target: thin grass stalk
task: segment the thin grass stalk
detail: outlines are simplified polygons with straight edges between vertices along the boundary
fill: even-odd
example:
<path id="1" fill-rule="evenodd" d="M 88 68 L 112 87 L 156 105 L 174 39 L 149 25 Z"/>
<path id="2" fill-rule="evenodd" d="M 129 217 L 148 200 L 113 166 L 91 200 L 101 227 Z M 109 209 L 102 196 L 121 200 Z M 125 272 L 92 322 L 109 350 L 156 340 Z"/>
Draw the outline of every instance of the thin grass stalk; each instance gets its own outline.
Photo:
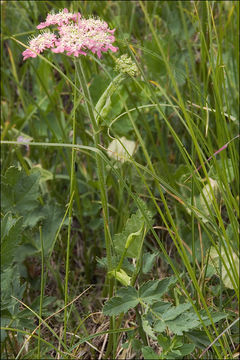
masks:
<path id="1" fill-rule="evenodd" d="M 41 359 L 40 349 L 41 335 L 41 326 L 42 320 L 41 322 L 40 318 L 42 318 L 42 310 L 43 304 L 44 288 L 45 284 L 44 273 L 44 249 L 42 233 L 42 228 L 40 225 L 39 230 L 40 235 L 41 251 L 41 284 L 40 297 L 39 314 L 39 323 L 38 340 L 38 344 L 37 355 L 39 360 Z"/>
<path id="2" fill-rule="evenodd" d="M 200 292 L 200 297 L 204 307 L 207 312 L 210 319 L 213 327 L 217 334 L 217 330 L 212 320 L 212 318 L 204 298 L 201 292 L 201 290 L 197 282 L 196 275 L 191 266 L 181 240 L 178 233 L 177 229 L 167 204 L 161 188 L 157 182 L 157 186 L 160 194 L 161 199 L 163 202 L 167 216 L 173 228 L 173 230 L 176 236 L 174 236 L 162 211 L 154 199 L 154 202 L 160 215 L 166 226 L 179 254 L 180 255 L 187 270 L 193 282 L 195 288 L 197 292 Z M 155 171 L 152 164 L 146 148 L 142 138 L 139 131 L 136 126 L 126 106 L 125 107 L 135 132 L 139 141 L 141 145 L 146 159 L 151 172 L 155 175 Z M 224 352 L 225 350 L 222 343 L 221 345 Z M 142 178 L 142 176 L 139 172 L 139 168 L 137 171 Z M 218 352 L 217 347 L 215 349 L 217 354 Z M 145 183 L 146 187 L 148 185 Z M 210 335 L 208 332 L 208 336 Z"/>
<path id="3" fill-rule="evenodd" d="M 10 331 L 22 334 L 27 335 L 31 338 L 32 337 L 38 340 L 38 335 L 33 334 L 27 331 L 20 329 L 13 328 L 9 327 L 1 327 L 1 330 Z M 49 346 L 49 349 L 53 349 L 56 351 L 57 355 L 58 353 L 63 356 L 62 358 L 64 358 L 64 354 L 65 356 L 66 354 L 72 357 L 72 354 L 70 353 L 65 352 L 61 351 L 51 343 L 42 338 L 40 338 L 40 341 L 45 344 Z M 17 356 L 14 358 L 17 359 L 19 358 L 19 354 L 18 353 Z"/>

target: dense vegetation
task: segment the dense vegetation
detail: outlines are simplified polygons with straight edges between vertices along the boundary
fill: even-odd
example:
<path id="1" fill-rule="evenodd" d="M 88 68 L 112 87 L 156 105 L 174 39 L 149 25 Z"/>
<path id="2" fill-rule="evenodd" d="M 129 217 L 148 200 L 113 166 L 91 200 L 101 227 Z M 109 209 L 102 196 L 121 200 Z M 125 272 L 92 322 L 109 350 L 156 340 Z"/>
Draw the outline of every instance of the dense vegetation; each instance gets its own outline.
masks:
<path id="1" fill-rule="evenodd" d="M 239 102 L 239 2 L 229 1 L 2 1 L 1 162 L 2 177 L 1 220 L 1 359 L 232 359 L 239 357 L 239 259 L 238 229 L 239 207 Z M 52 10 L 56 14 L 66 8 L 72 13 L 80 12 L 83 18 L 97 17 L 107 22 L 109 29 L 115 29 L 113 47 L 102 51 L 102 57 L 90 47 L 87 56 L 53 52 L 49 49 L 24 60 L 22 54 L 30 46 L 28 41 L 42 33 L 37 27 Z"/>

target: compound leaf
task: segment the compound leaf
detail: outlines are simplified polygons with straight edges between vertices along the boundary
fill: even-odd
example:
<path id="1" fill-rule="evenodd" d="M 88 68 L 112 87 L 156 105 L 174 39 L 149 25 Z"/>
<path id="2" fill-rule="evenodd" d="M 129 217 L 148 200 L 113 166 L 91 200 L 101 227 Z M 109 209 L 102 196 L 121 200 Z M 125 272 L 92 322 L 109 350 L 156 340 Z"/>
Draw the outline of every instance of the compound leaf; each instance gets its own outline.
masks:
<path id="1" fill-rule="evenodd" d="M 155 280 L 149 281 L 141 286 L 139 290 L 139 296 L 142 300 L 148 304 L 152 304 L 155 301 L 160 299 L 162 295 L 168 291 L 169 287 L 175 283 L 176 279 L 173 277 L 168 277 L 170 278 L 165 278 L 161 280 Z"/>
<path id="2" fill-rule="evenodd" d="M 138 294 L 134 287 L 128 286 L 129 287 L 122 288 L 117 292 L 117 296 L 112 298 L 106 302 L 103 308 L 103 313 L 110 316 L 114 315 L 118 315 L 123 312 L 125 313 L 131 308 L 133 308 L 139 303 Z"/>

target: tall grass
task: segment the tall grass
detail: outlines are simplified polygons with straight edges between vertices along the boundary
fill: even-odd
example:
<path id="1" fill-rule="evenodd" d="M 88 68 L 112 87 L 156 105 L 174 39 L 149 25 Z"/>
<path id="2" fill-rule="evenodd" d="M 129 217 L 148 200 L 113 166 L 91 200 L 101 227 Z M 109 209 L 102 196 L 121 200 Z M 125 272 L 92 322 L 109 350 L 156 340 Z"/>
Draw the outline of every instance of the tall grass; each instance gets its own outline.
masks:
<path id="1" fill-rule="evenodd" d="M 2 175 L 12 165 L 23 168 L 29 173 L 37 166 L 48 171 L 45 181 L 42 174 L 41 201 L 44 205 L 49 197 L 67 209 L 61 216 L 48 256 L 41 246 L 41 285 L 22 272 L 22 278 L 28 282 L 29 288 L 19 300 L 40 322 L 38 336 L 29 328 L 21 328 L 6 321 L 2 328 L 7 335 L 2 344 L 2 355 L 19 358 L 24 351 L 32 356 L 73 357 L 98 355 L 116 358 L 122 343 L 122 334 L 133 330 L 131 321 L 123 317 L 111 317 L 109 326 L 93 328 L 90 320 L 101 308 L 103 298 L 112 297 L 121 285 L 108 275 L 114 268 L 116 252 L 112 241 L 114 234 L 122 232 L 128 218 L 139 209 L 150 231 L 142 240 L 131 285 L 139 285 L 139 279 L 144 278 L 142 259 L 146 250 L 158 253 L 160 258 L 147 279 L 176 275 L 177 281 L 176 288 L 169 296 L 174 304 L 190 302 L 200 322 L 200 344 L 188 358 L 233 358 L 237 353 L 235 335 L 237 323 L 237 304 L 239 300 L 239 272 L 237 258 L 239 251 L 239 180 L 238 123 L 239 35 L 239 2 L 176 2 L 161 1 L 139 2 L 68 2 L 64 1 L 34 2 L 12 2 L 2 3 L 2 48 L 4 56 L 2 60 Z M 35 27 L 51 9 L 57 10 L 64 7 L 81 12 L 83 16 L 98 15 L 116 29 L 119 55 L 106 54 L 101 61 L 93 56 L 73 61 L 66 56 L 60 56 L 52 53 L 22 62 L 21 55 L 29 35 L 34 33 Z M 105 116 L 99 113 L 98 100 L 116 77 L 114 57 L 127 52 L 136 64 L 140 75 L 123 81 L 111 96 L 111 104 Z M 121 140 L 122 136 L 135 141 L 138 147 L 136 153 L 123 163 L 112 160 L 106 150 L 113 139 Z M 51 326 L 43 318 L 44 295 L 55 295 L 59 300 L 57 313 L 62 317 L 56 318 Z M 85 297 L 80 308 L 74 300 L 91 283 L 95 285 L 89 294 L 90 301 Z M 27 153 L 16 140 L 19 135 L 30 136 L 33 140 Z M 108 346 L 96 349 L 94 338 L 109 334 Z M 40 308 L 36 311 L 26 304 L 34 299 L 40 287 Z M 107 269 L 105 273 L 97 270 L 96 258 L 106 257 Z M 228 318 L 216 324 L 212 309 L 228 314 Z M 142 198 L 155 215 L 152 224 L 142 203 Z M 42 342 L 55 348 L 55 354 L 41 351 Z M 21 332 L 29 336 L 28 350 Z M 144 333 L 141 338 L 149 345 L 151 339 Z M 82 343 L 89 344 L 91 350 L 81 350 Z M 19 342 L 18 350 L 14 352 L 13 341 Z M 26 252 L 23 261 L 28 262 L 30 255 Z M 102 313 L 95 322 L 102 323 Z M 42 331 L 45 325 L 52 334 Z M 53 285 L 55 294 L 47 287 Z M 41 244 L 44 238 L 40 227 Z M 34 336 L 38 342 L 29 342 Z M 120 270 L 123 258 L 116 269 Z M 15 23 L 16 16 L 22 20 Z M 19 334 L 15 341 L 15 331 Z"/>

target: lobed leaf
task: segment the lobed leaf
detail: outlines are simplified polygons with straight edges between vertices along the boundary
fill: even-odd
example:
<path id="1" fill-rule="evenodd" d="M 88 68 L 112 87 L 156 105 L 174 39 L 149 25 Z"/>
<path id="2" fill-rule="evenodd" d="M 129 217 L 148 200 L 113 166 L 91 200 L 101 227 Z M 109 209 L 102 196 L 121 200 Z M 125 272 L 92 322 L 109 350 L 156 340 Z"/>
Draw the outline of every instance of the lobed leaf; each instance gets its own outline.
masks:
<path id="1" fill-rule="evenodd" d="M 125 313 L 131 308 L 133 308 L 139 303 L 138 294 L 134 287 L 129 286 L 125 288 L 122 288 L 118 291 L 117 296 L 112 298 L 108 301 L 105 304 L 103 308 L 103 313 L 110 316 L 114 315 L 118 315 L 123 312 L 124 313 Z"/>

